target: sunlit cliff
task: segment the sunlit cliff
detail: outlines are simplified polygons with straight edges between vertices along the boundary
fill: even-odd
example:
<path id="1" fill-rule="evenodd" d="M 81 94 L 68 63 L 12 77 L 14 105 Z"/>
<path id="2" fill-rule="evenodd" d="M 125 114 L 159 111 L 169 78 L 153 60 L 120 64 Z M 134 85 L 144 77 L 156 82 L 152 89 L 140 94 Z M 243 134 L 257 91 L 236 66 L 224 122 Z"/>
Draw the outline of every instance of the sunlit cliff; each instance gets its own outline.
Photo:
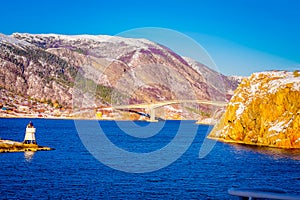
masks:
<path id="1" fill-rule="evenodd" d="M 297 71 L 292 72 L 280 71 L 272 71 L 270 72 L 255 73 L 248 78 L 243 80 L 236 90 L 234 95 L 227 106 L 226 111 L 219 122 L 210 133 L 209 137 L 229 142 L 233 142 L 265 146 L 279 147 L 284 148 L 300 148 L 300 73 Z"/>

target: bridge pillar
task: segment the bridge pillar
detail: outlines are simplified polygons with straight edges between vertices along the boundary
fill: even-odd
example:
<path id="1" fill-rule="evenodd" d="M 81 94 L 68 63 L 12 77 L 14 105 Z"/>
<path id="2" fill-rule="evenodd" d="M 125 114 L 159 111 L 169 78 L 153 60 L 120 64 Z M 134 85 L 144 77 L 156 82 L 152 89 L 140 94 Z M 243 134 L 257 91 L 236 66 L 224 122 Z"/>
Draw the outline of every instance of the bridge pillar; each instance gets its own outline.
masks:
<path id="1" fill-rule="evenodd" d="M 154 108 L 150 108 L 150 119 L 147 121 L 152 122 L 157 122 L 159 121 L 155 119 L 155 109 Z"/>

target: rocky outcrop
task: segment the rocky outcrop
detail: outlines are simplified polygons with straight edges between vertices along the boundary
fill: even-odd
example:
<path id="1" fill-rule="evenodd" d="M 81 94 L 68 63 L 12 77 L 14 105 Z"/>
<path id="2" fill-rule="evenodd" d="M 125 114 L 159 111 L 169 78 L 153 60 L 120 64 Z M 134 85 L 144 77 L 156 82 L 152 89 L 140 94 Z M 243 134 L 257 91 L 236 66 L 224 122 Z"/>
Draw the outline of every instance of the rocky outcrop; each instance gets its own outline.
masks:
<path id="1" fill-rule="evenodd" d="M 1 140 L 0 138 L 0 153 L 11 152 L 24 152 L 29 151 L 33 152 L 38 151 L 45 151 L 54 150 L 54 148 L 47 147 L 45 146 L 40 146 L 36 144 L 25 144 L 25 143 L 8 140 Z"/>
<path id="2" fill-rule="evenodd" d="M 234 95 L 227 106 L 226 111 L 219 122 L 210 133 L 209 137 L 229 142 L 285 148 L 300 148 L 300 73 L 297 71 L 293 72 L 279 71 L 256 73 L 250 77 L 243 80 L 236 90 Z"/>

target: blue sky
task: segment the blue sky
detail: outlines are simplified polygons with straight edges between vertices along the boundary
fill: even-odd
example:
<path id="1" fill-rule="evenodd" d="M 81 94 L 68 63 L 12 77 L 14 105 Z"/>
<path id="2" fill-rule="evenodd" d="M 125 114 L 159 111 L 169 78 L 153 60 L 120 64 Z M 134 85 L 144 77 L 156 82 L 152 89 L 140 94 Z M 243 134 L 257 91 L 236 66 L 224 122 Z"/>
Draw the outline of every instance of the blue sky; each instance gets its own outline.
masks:
<path id="1" fill-rule="evenodd" d="M 16 32 L 43 33 L 78 34 L 102 34 L 115 35 L 131 29 L 147 27 L 155 27 L 171 29 L 187 35 L 202 45 L 211 56 L 222 73 L 229 75 L 248 75 L 253 72 L 274 69 L 286 69 L 291 70 L 300 69 L 300 0 L 218 0 L 181 0 L 161 0 L 143 1 L 133 0 L 81 1 L 65 1 L 61 0 L 43 1 L 29 0 L 27 1 L 2 1 L 0 16 L 0 33 L 9 34 Z M 185 54 L 183 51 L 178 53 Z"/>

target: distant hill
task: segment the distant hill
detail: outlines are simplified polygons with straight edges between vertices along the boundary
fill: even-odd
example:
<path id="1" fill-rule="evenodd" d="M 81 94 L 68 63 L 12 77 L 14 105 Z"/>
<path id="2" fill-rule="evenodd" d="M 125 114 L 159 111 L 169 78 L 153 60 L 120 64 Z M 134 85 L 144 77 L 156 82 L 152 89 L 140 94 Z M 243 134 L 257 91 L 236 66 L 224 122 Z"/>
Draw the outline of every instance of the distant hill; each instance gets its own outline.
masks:
<path id="1" fill-rule="evenodd" d="M 175 99 L 207 99 L 224 101 L 230 98 L 232 93 L 238 85 L 239 81 L 225 76 L 191 59 L 181 57 L 165 46 L 143 39 L 135 39 L 101 35 L 97 36 L 91 35 L 80 35 L 74 36 L 51 34 L 24 34 L 16 33 L 9 36 L 0 34 L 0 87 L 13 93 L 36 100 L 56 102 L 64 107 L 72 107 L 74 92 L 74 84 L 85 84 L 86 87 L 90 85 L 95 87 L 96 106 L 116 104 L 143 103 Z M 85 77 L 83 83 L 81 77 Z"/>
<path id="2" fill-rule="evenodd" d="M 237 89 L 226 109 L 225 113 L 219 122 L 210 133 L 209 137 L 219 139 L 224 141 L 249 144 L 263 146 L 268 146 L 284 148 L 300 148 L 300 89 L 300 75 L 299 71 L 290 72 L 282 71 L 270 71 L 268 72 L 254 73 L 251 77 L 244 79 Z"/>

